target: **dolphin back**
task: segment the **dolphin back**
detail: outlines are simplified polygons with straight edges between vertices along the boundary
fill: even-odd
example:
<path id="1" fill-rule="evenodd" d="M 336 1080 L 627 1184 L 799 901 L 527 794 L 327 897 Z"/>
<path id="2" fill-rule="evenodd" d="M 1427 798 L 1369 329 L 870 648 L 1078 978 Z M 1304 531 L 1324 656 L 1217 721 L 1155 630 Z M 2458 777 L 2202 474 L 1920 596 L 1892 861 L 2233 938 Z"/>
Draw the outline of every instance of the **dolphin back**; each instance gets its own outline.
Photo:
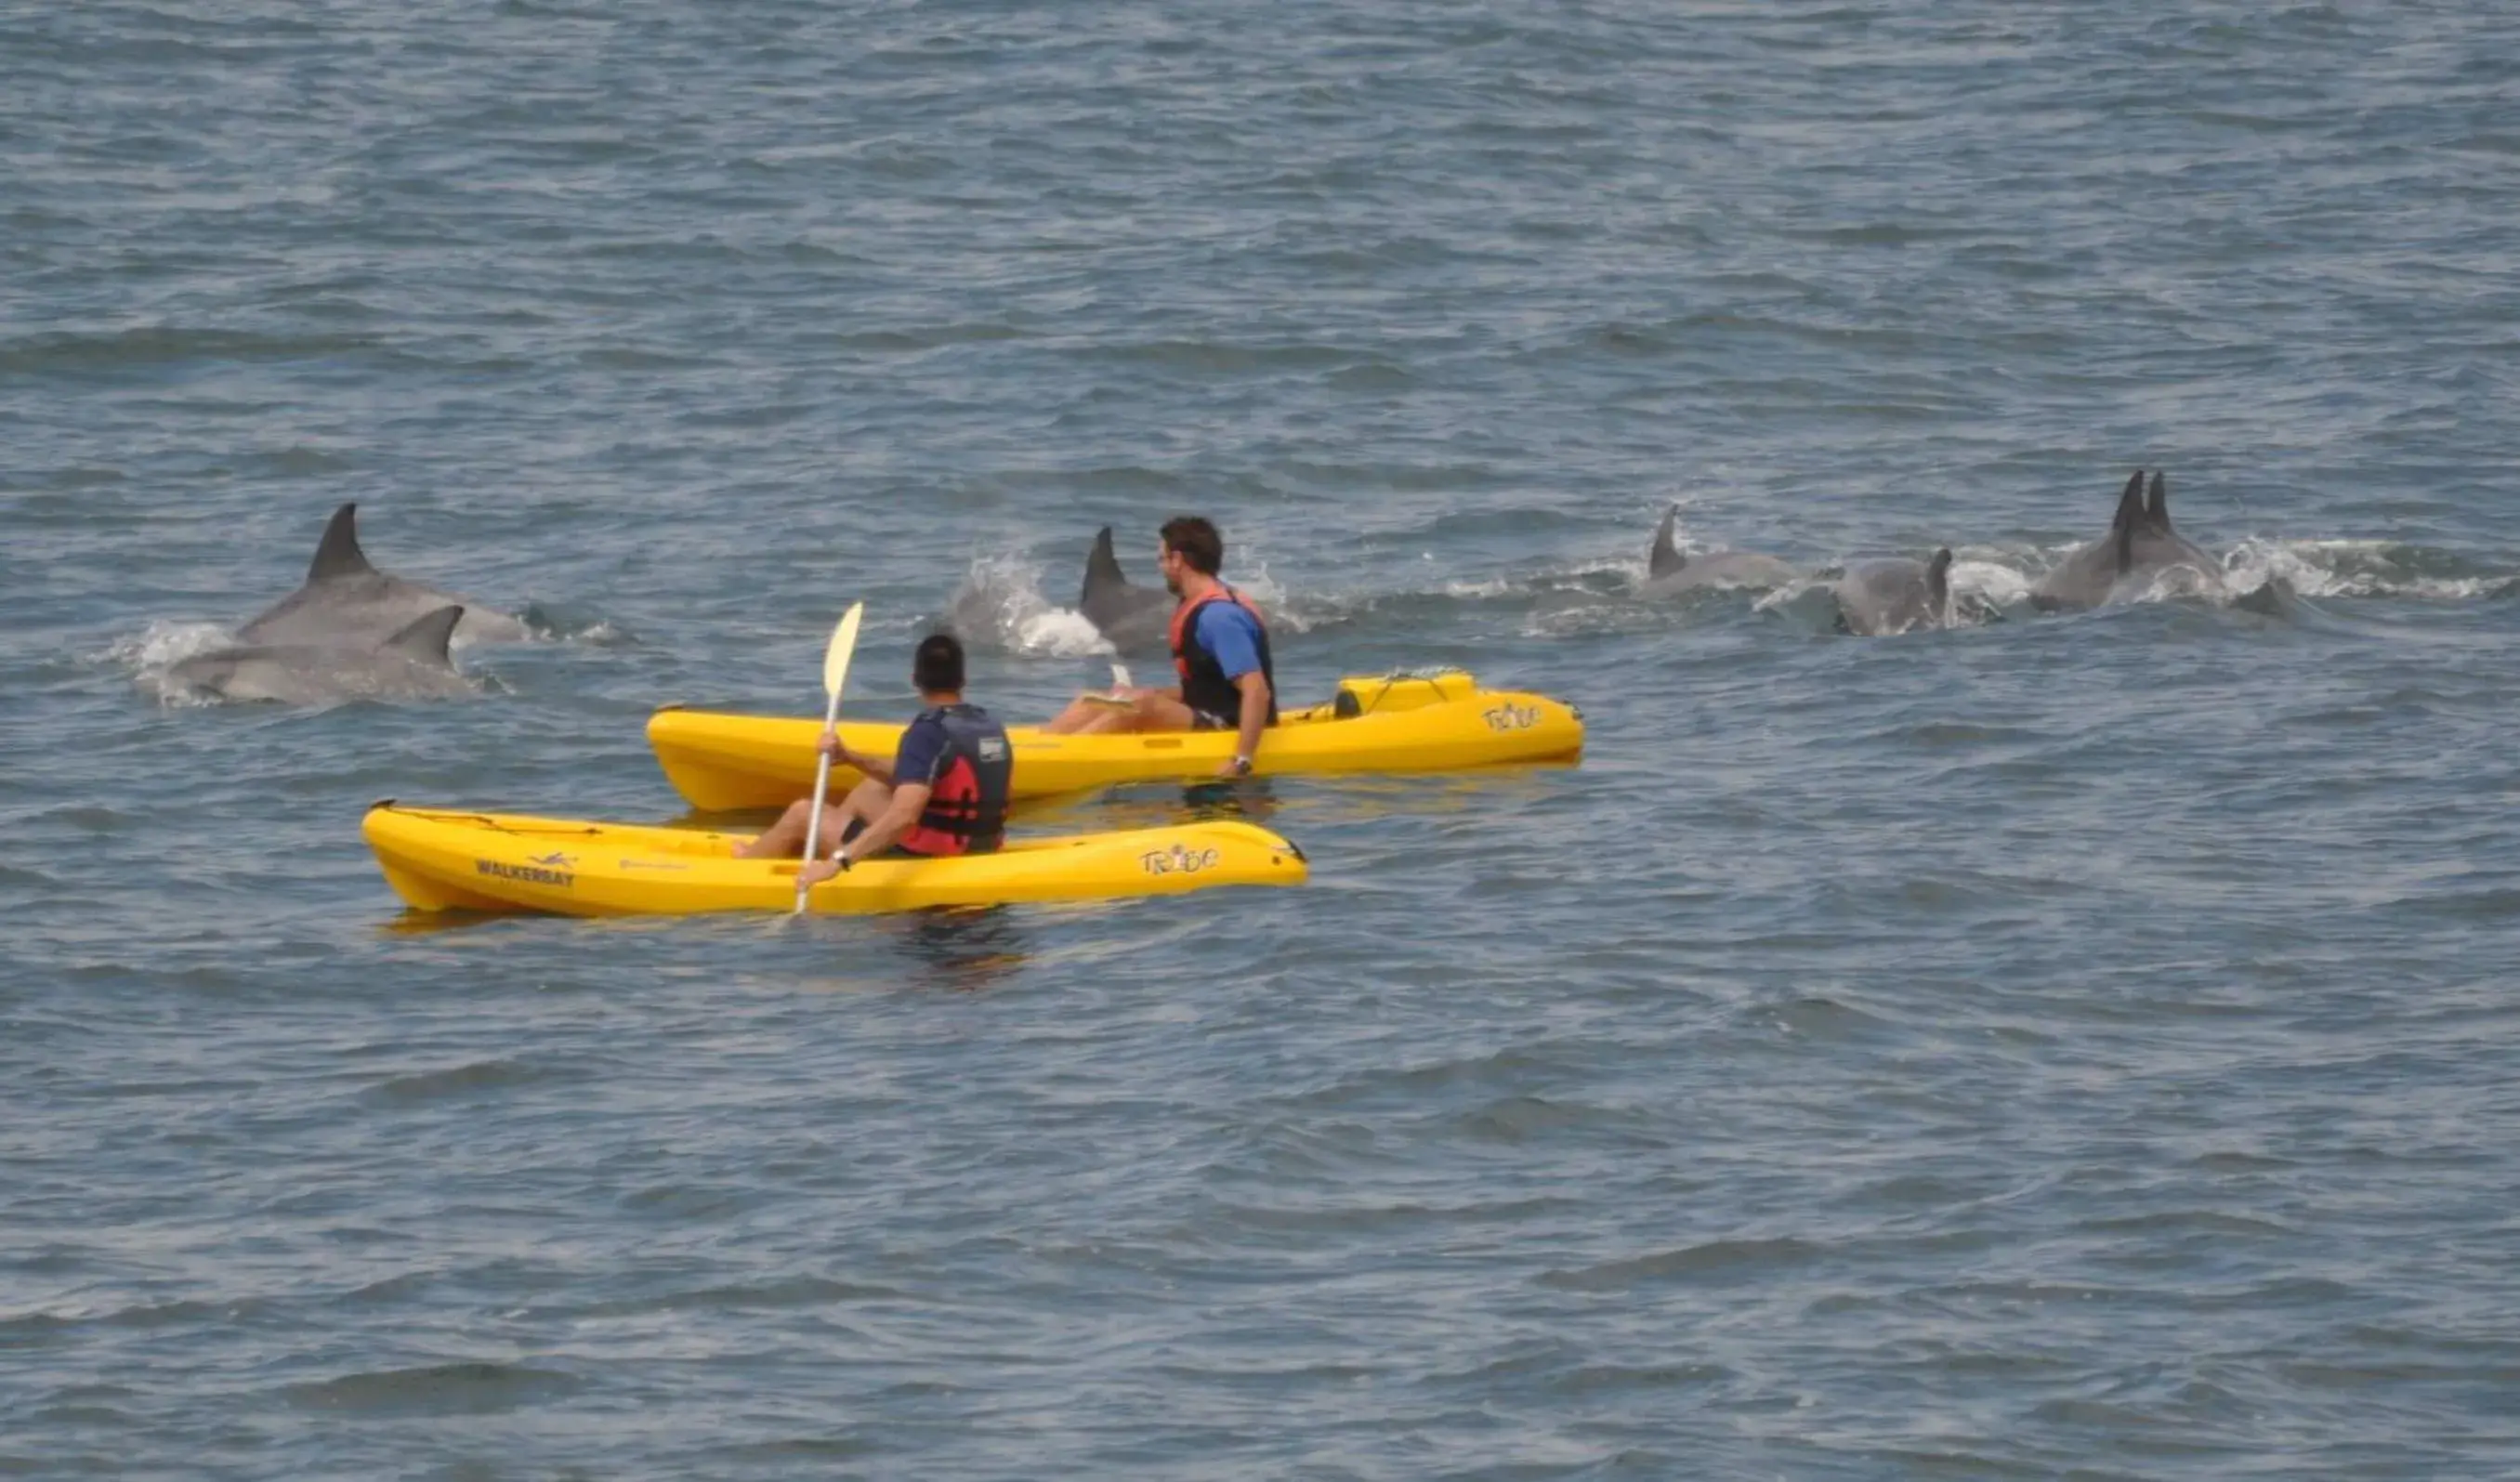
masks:
<path id="1" fill-rule="evenodd" d="M 1659 523 L 1648 558 L 1648 569 L 1642 588 L 1648 597 L 1679 597 L 1710 590 L 1775 588 L 1790 584 L 1800 575 L 1789 563 L 1771 556 L 1749 551 L 1722 550 L 1690 556 L 1679 550 L 1676 543 L 1677 505 L 1667 509 Z"/>
<path id="2" fill-rule="evenodd" d="M 2190 568 L 2207 587 L 2222 587 L 2222 563 L 2174 530 L 2167 506 L 2166 475 L 2153 470 L 2147 491 L 2146 471 L 2138 468 L 2124 487 L 2106 535 L 2072 552 L 2033 587 L 2032 602 L 2043 609 L 2097 606 L 2110 601 L 2130 576 L 2174 567 Z"/>
<path id="3" fill-rule="evenodd" d="M 475 693 L 452 663 L 448 646 L 463 607 L 447 605 L 400 630 L 382 644 L 365 649 L 333 644 L 251 645 L 216 651 L 186 659 L 168 671 L 167 680 L 182 691 L 231 701 L 321 706 L 356 699 L 402 699 L 458 697 Z"/>
<path id="4" fill-rule="evenodd" d="M 2131 544 L 2134 568 L 2160 574 L 2176 570 L 2192 573 L 2195 585 L 2208 595 L 2228 592 L 2228 586 L 2223 561 L 2175 530 L 2167 507 L 2166 477 L 2157 471 L 2152 476 L 2142 525 Z"/>
<path id="5" fill-rule="evenodd" d="M 1907 558 L 1870 559 L 1850 563 L 1834 588 L 1841 630 L 1858 636 L 1887 636 L 1948 625 L 1948 573 L 1952 556 L 1945 547 L 1928 562 Z"/>
<path id="6" fill-rule="evenodd" d="M 466 642 L 519 642 L 530 636 L 524 624 L 511 615 L 376 568 L 361 549 L 355 527 L 356 503 L 343 503 L 331 517 L 302 586 L 244 624 L 238 636 L 250 644 L 374 647 L 390 644 L 403 632 L 449 604 L 465 608 L 460 631 Z"/>

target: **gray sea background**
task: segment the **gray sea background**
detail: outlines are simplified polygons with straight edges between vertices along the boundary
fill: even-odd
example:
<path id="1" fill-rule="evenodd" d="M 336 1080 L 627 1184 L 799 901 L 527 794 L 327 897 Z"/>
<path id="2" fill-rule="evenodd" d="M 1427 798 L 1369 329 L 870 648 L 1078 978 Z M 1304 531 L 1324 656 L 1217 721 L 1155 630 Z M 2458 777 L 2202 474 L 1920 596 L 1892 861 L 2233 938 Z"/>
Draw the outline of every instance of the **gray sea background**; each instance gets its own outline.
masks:
<path id="1" fill-rule="evenodd" d="M 0 1473 L 47 1478 L 2499 1478 L 2520 1474 L 2520 783 L 2510 742 L 2520 571 L 2520 15 L 2486 6 L 822 4 L 96 3 L 0 9 Z M 1340 675 L 1444 663 L 1581 705 L 1591 733 L 1580 768 L 1269 784 L 1238 800 L 1311 854 L 1310 887 L 938 919 L 408 921 L 356 834 L 371 798 L 648 822 L 683 818 L 640 733 L 658 703 L 807 714 L 832 618 L 868 602 L 851 711 L 906 716 L 911 641 L 945 620 L 973 638 L 976 699 L 1022 720 L 1103 677 L 1108 656 L 1073 610 L 1086 543 L 1106 522 L 1143 581 L 1160 519 L 1205 512 L 1272 618 L 1288 696 L 1321 698 Z M 459 651 L 477 699 L 308 708 L 195 703 L 162 679 L 297 583 L 328 515 L 353 499 L 377 562 L 527 616 L 534 642 Z M 2042 615 L 2023 599 L 2141 467 L 2167 469 L 2177 517 L 2248 594 Z M 1847 560 L 1955 548 L 1965 624 L 1881 640 L 1833 633 L 1822 584 Z M 1677 504 L 1684 545 L 1771 551 L 1815 573 L 1811 589 L 1662 603 L 1641 591 L 1652 526 Z M 1026 829 L 1117 828 L 1216 805 L 1143 786 L 1036 813 Z"/>

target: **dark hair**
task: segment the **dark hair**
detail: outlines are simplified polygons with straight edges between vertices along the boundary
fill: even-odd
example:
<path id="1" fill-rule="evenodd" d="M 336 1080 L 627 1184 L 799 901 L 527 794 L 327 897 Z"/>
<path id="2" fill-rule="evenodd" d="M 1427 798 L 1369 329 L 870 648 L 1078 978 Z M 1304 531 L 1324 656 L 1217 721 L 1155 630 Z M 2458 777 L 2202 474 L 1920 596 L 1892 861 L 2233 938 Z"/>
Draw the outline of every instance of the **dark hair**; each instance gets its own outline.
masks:
<path id="1" fill-rule="evenodd" d="M 1220 573 L 1224 555 L 1224 543 L 1214 524 L 1203 516 L 1182 516 L 1168 520 L 1160 529 L 1161 542 L 1165 548 L 1180 555 L 1194 570 L 1211 577 Z"/>
<path id="2" fill-rule="evenodd" d="M 961 693 L 966 683 L 965 651 L 960 641 L 950 634 L 939 633 L 923 638 L 916 650 L 913 672 L 914 685 L 923 693 Z"/>

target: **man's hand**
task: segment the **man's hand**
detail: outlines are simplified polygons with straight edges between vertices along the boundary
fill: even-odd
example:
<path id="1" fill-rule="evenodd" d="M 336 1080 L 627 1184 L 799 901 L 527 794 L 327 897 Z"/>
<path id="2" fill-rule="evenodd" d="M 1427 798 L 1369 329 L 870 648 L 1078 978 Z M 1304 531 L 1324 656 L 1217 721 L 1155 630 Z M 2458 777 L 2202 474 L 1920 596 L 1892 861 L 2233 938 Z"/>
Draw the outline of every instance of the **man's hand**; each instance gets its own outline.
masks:
<path id="1" fill-rule="evenodd" d="M 806 863 L 799 869 L 798 879 L 802 888 L 809 888 L 837 875 L 844 868 L 835 860 L 819 860 Z"/>
<path id="2" fill-rule="evenodd" d="M 1222 775 L 1247 776 L 1267 723 L 1272 696 L 1271 688 L 1264 674 L 1256 668 L 1234 680 L 1240 696 L 1236 754 Z"/>
<path id="3" fill-rule="evenodd" d="M 839 738 L 836 732 L 826 731 L 818 744 L 818 750 L 836 764 L 850 765 L 850 753 L 846 745 Z"/>

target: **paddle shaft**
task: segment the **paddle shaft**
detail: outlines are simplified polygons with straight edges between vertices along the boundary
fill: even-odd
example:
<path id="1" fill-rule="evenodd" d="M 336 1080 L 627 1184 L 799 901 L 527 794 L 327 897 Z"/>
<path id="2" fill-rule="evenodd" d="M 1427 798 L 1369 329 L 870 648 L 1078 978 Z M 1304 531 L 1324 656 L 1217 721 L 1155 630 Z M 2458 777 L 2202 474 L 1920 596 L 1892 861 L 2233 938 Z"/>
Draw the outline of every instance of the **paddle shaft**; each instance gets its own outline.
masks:
<path id="1" fill-rule="evenodd" d="M 863 612 L 863 603 L 853 604 L 835 628 L 826 651 L 824 673 L 827 696 L 825 734 L 835 735 L 838 706 Z M 803 873 L 814 862 L 819 848 L 821 819 L 827 795 L 832 757 L 819 746 L 816 781 L 803 855 L 799 868 L 794 914 L 804 914 L 810 889 Z"/>
<path id="2" fill-rule="evenodd" d="M 803 864 L 814 862 L 818 852 L 820 823 L 827 795 L 832 757 L 818 747 L 818 762 L 812 808 L 802 859 Z M 825 733 L 835 731 L 838 697 L 835 693 L 828 698 Z M 796 898 L 796 912 L 801 914 L 805 909 L 808 887 L 803 879 L 801 864 Z"/>

